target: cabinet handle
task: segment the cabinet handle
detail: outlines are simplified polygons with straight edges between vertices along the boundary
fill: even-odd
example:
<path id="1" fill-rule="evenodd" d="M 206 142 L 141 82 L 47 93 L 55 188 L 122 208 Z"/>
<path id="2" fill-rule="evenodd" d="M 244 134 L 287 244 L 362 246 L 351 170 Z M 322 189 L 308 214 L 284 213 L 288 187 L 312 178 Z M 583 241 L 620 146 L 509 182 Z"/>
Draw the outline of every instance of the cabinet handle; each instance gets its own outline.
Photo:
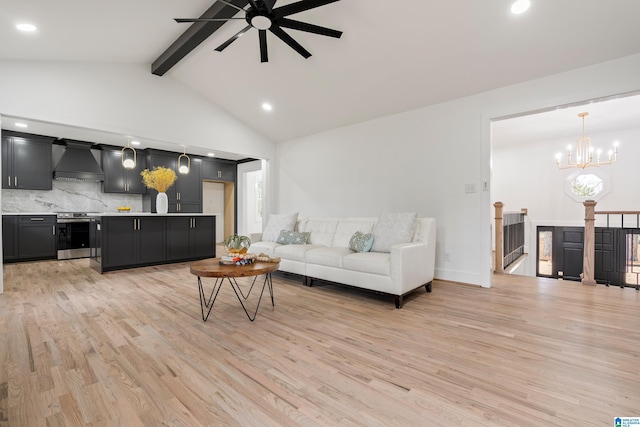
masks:
<path id="1" fill-rule="evenodd" d="M 218 176 L 216 177 L 221 178 L 222 174 L 222 171 L 218 170 Z"/>
<path id="2" fill-rule="evenodd" d="M 8 176 L 8 186 L 11 187 L 11 176 Z"/>
<path id="3" fill-rule="evenodd" d="M 17 176 L 15 176 L 14 179 L 14 186 L 17 187 Z"/>
<path id="4" fill-rule="evenodd" d="M 55 237 L 56 233 L 56 226 L 54 226 L 56 225 L 52 226 L 52 233 Z"/>
<path id="5" fill-rule="evenodd" d="M 136 219 L 133 219 L 133 225 L 135 231 L 137 228 L 137 226 Z"/>
<path id="6" fill-rule="evenodd" d="M 193 228 L 196 228 L 196 218 L 193 218 Z"/>
<path id="7" fill-rule="evenodd" d="M 141 228 L 141 223 L 140 221 L 142 220 L 138 219 L 137 220 L 138 226 L 138 230 L 142 229 Z"/>
<path id="8" fill-rule="evenodd" d="M 43 218 L 33 217 L 29 219 L 32 221 L 42 221 L 45 219 Z"/>

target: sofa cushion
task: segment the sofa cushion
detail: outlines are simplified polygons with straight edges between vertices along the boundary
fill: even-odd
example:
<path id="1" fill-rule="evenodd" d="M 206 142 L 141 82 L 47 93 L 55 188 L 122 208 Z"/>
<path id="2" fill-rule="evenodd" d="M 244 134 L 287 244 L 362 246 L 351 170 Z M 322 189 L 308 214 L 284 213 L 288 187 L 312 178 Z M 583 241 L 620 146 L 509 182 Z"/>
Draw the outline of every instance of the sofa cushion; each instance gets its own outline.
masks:
<path id="1" fill-rule="evenodd" d="M 364 233 L 371 233 L 375 223 L 375 218 L 347 218 L 338 222 L 332 246 L 339 247 L 349 247 L 350 240 L 355 232 L 358 231 Z"/>
<path id="2" fill-rule="evenodd" d="M 373 244 L 374 238 L 373 233 L 363 233 L 357 230 L 353 235 L 349 242 L 349 250 L 356 252 L 369 252 Z"/>
<path id="3" fill-rule="evenodd" d="M 295 245 L 278 245 L 274 252 L 276 256 L 285 259 L 305 262 L 305 255 L 307 251 L 320 247 L 321 246 L 307 244 Z"/>
<path id="4" fill-rule="evenodd" d="M 414 231 L 416 219 L 416 213 L 401 213 L 381 214 L 373 229 L 374 239 L 372 251 L 377 252 L 390 252 L 392 245 L 402 243 L 407 243 L 411 241 Z"/>
<path id="5" fill-rule="evenodd" d="M 281 230 L 276 242 L 280 244 L 285 245 L 291 244 L 298 245 L 309 243 L 309 239 L 310 233 L 308 232 L 300 232 L 285 230 Z"/>
<path id="6" fill-rule="evenodd" d="M 309 244 L 327 246 L 332 246 L 334 235 L 336 231 L 339 220 L 334 218 L 309 218 L 304 224 L 300 223 L 298 224 L 300 228 L 298 231 L 303 232 L 310 232 Z"/>
<path id="7" fill-rule="evenodd" d="M 306 252 L 305 257 L 305 262 L 308 264 L 314 264 L 338 268 L 342 268 L 342 261 L 345 255 L 352 253 L 348 248 L 326 247 L 321 246 L 313 249 Z"/>
<path id="8" fill-rule="evenodd" d="M 277 239 L 281 230 L 286 230 L 293 231 L 297 221 L 298 213 L 296 212 L 291 214 L 271 214 L 262 235 L 262 241 L 273 242 Z"/>
<path id="9" fill-rule="evenodd" d="M 275 256 L 275 249 L 283 245 L 273 242 L 257 241 L 259 242 L 253 242 L 249 248 L 249 252 L 253 253 L 258 254 L 264 253 L 271 257 Z"/>
<path id="10" fill-rule="evenodd" d="M 351 253 L 343 257 L 343 268 L 349 270 L 381 275 L 390 276 L 390 253 L 372 252 L 368 252 L 366 253 Z"/>

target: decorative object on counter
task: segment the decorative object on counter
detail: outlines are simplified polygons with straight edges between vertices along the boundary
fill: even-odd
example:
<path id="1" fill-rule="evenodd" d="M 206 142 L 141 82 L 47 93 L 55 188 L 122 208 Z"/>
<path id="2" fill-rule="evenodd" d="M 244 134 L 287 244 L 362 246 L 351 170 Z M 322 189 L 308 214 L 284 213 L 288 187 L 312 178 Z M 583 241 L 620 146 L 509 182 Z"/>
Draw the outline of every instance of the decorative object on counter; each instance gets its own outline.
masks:
<path id="1" fill-rule="evenodd" d="M 118 206 L 117 208 L 118 212 L 130 212 L 131 209 L 130 206 Z"/>
<path id="2" fill-rule="evenodd" d="M 181 154 L 178 158 L 178 169 L 179 173 L 184 174 L 188 174 L 190 171 L 190 160 L 189 156 L 186 155 L 186 148 L 187 147 L 183 146 L 183 154 Z"/>
<path id="3" fill-rule="evenodd" d="M 122 165 L 126 169 L 135 169 L 137 161 L 137 156 L 136 151 L 131 145 L 131 139 L 132 138 L 128 137 L 128 142 L 127 146 L 123 147 L 121 154 Z"/>
<path id="4" fill-rule="evenodd" d="M 247 236 L 243 236 L 235 234 L 229 236 L 225 239 L 224 244 L 228 254 L 246 254 L 248 249 L 251 244 L 251 239 Z"/>
<path id="5" fill-rule="evenodd" d="M 166 194 L 166 190 L 171 187 L 178 177 L 172 169 L 160 166 L 154 168 L 151 172 L 148 168 L 141 172 L 143 182 L 147 188 L 150 188 L 158 191 L 158 195 L 156 197 L 156 211 L 160 214 L 166 214 L 168 211 L 168 199 Z"/>

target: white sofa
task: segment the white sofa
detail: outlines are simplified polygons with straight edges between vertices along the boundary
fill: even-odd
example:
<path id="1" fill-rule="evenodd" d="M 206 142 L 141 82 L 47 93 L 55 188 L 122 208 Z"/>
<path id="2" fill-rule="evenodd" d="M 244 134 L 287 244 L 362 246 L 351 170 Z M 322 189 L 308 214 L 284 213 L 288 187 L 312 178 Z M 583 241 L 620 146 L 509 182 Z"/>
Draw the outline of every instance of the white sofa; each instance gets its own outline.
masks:
<path id="1" fill-rule="evenodd" d="M 403 306 L 403 297 L 424 285 L 427 292 L 431 292 L 431 283 L 434 277 L 436 224 L 434 218 L 417 218 L 411 242 L 392 245 L 390 252 L 355 252 L 349 249 L 349 242 L 354 232 L 370 233 L 374 228 L 377 218 L 318 218 L 310 217 L 296 220 L 295 232 L 310 232 L 308 244 L 283 244 L 261 241 L 261 234 L 251 234 L 252 243 L 248 251 L 258 254 L 262 253 L 281 258 L 279 270 L 304 276 L 304 285 L 311 286 L 314 279 L 318 279 L 343 284 L 387 294 L 393 296 L 397 309 Z"/>

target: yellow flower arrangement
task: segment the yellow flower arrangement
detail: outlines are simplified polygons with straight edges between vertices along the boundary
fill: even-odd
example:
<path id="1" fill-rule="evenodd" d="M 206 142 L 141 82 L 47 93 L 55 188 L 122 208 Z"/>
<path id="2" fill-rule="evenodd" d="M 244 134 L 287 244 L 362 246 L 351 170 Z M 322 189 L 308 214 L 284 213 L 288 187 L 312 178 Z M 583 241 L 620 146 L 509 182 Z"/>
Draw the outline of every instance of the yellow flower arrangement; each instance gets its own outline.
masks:
<path id="1" fill-rule="evenodd" d="M 146 169 L 141 172 L 142 179 L 145 186 L 163 193 L 177 180 L 177 176 L 174 170 L 164 167 L 154 167 L 152 171 Z"/>

